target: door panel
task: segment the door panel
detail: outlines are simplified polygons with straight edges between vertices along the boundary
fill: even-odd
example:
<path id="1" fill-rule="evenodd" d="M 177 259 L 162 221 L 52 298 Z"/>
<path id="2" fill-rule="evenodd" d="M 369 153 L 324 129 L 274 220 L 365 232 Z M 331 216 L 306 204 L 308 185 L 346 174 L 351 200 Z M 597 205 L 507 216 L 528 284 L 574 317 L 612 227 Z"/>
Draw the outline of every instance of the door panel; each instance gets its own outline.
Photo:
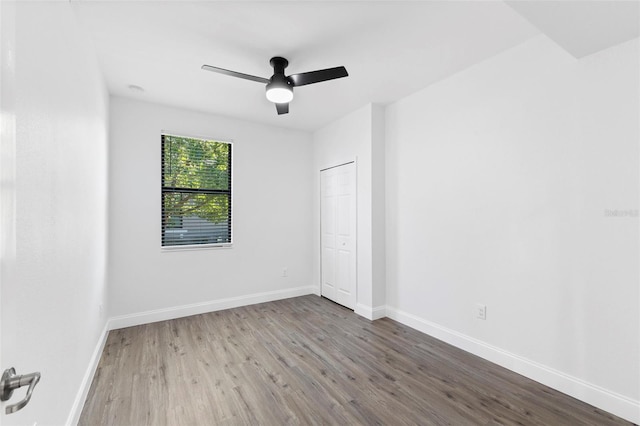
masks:
<path id="1" fill-rule="evenodd" d="M 337 209 L 336 213 L 337 229 L 337 233 L 339 236 L 348 237 L 351 231 L 349 227 L 350 223 L 349 219 L 350 215 L 350 197 L 348 194 L 344 194 L 337 197 Z"/>
<path id="2" fill-rule="evenodd" d="M 352 293 L 350 271 L 350 265 L 352 258 L 351 252 L 346 250 L 338 250 L 337 255 L 336 288 L 337 292 L 335 301 L 343 305 L 348 306 L 350 305 L 350 297 Z"/>
<path id="3" fill-rule="evenodd" d="M 323 279 L 322 284 L 322 295 L 332 300 L 336 299 L 336 289 L 334 283 L 335 269 L 334 265 L 335 253 L 334 249 L 327 248 L 323 248 L 322 258 L 327 260 L 322 262 L 322 275 Z"/>
<path id="4" fill-rule="evenodd" d="M 356 298 L 356 186 L 355 163 L 344 165 L 321 171 L 321 269 L 322 295 L 327 298 L 350 308 L 355 308 Z"/>

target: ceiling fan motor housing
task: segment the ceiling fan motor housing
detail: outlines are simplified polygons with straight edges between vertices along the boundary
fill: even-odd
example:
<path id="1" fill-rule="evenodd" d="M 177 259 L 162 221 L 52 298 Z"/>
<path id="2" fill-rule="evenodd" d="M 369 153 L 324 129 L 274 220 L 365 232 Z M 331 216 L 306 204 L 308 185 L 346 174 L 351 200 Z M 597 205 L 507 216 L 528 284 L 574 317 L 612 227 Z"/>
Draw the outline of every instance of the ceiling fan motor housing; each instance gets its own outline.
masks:
<path id="1" fill-rule="evenodd" d="M 269 101 L 276 103 L 289 103 L 293 98 L 293 85 L 291 80 L 284 75 L 284 69 L 288 66 L 288 62 L 285 58 L 279 57 L 272 57 L 270 63 L 274 69 L 274 73 L 266 87 L 266 94 Z"/>

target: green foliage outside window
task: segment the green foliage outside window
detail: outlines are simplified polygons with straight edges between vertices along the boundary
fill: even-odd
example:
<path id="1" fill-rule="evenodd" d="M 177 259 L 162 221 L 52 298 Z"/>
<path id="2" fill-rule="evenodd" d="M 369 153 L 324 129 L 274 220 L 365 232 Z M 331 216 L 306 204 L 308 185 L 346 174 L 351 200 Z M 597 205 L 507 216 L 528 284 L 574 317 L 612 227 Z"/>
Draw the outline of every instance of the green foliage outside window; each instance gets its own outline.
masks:
<path id="1" fill-rule="evenodd" d="M 163 135 L 162 152 L 162 161 L 163 245 L 202 244 L 231 241 L 230 229 L 231 215 L 231 144 L 228 143 L 169 135 Z M 181 235 L 177 230 L 182 229 Z"/>

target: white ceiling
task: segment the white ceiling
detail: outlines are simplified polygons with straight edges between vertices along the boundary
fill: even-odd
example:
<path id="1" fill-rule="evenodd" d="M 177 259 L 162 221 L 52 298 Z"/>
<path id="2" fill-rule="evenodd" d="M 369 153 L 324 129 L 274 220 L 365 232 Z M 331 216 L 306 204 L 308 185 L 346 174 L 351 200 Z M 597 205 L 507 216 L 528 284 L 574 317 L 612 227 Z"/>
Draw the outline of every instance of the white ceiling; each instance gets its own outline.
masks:
<path id="1" fill-rule="evenodd" d="M 214 1 L 72 1 L 79 19 L 93 39 L 109 90 L 111 94 L 279 126 L 312 131 L 370 102 L 389 103 L 520 43 L 551 27 L 560 28 L 567 15 L 555 16 L 557 9 L 546 12 L 531 5 L 522 8 L 497 1 L 371 1 L 333 1 L 329 2 L 289 1 L 228 2 Z M 274 105 L 265 99 L 263 84 L 200 70 L 201 65 L 207 64 L 268 78 L 273 74 L 268 60 L 273 56 L 283 56 L 289 60 L 288 74 L 344 65 L 350 74 L 347 78 L 296 88 L 289 114 L 277 116 Z M 136 92 L 129 89 L 130 84 L 143 87 L 145 92 Z M 594 42 L 582 43 L 593 47 Z"/>

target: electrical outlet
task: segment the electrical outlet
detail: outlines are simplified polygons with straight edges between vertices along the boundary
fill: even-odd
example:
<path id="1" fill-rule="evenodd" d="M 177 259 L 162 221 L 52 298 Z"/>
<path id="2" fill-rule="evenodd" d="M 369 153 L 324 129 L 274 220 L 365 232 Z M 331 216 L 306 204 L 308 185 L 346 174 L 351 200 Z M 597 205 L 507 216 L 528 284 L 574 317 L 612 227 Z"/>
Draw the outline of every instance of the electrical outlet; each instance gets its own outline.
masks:
<path id="1" fill-rule="evenodd" d="M 481 304 L 477 303 L 475 309 L 475 315 L 477 319 L 486 320 L 486 305 Z"/>
<path id="2" fill-rule="evenodd" d="M 282 277 L 288 277 L 288 268 L 286 267 L 285 266 L 282 270 Z"/>

